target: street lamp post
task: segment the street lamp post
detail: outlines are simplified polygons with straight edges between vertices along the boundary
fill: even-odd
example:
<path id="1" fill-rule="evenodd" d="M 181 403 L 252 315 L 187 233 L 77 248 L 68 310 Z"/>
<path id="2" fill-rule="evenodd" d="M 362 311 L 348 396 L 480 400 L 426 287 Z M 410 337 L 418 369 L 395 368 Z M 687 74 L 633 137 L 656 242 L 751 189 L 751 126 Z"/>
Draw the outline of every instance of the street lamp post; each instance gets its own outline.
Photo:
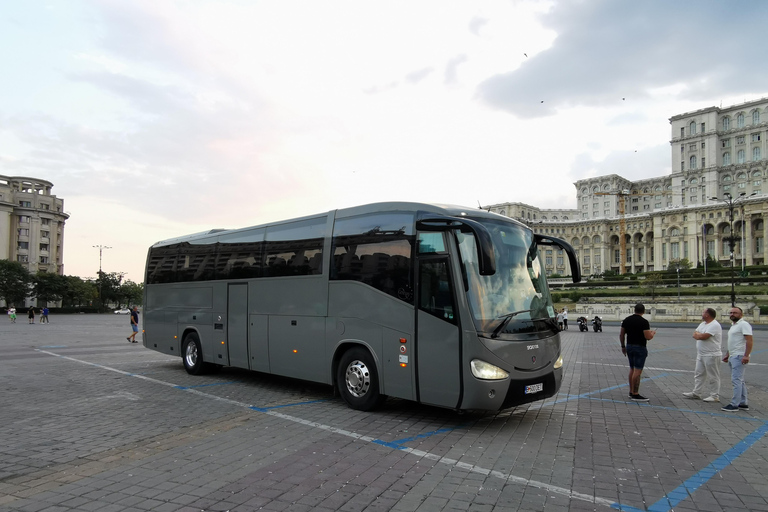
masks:
<path id="1" fill-rule="evenodd" d="M 722 201 L 727 205 L 729 212 L 729 236 L 724 239 L 729 242 L 730 256 L 730 267 L 731 289 L 731 306 L 735 307 L 735 286 L 734 263 L 734 257 L 735 243 L 738 238 L 734 235 L 733 228 L 733 213 L 739 202 L 757 194 L 754 192 L 748 195 L 742 192 L 735 198 L 729 193 L 725 193 L 722 200 L 716 197 L 710 198 L 715 201 Z"/>
<path id="2" fill-rule="evenodd" d="M 680 302 L 680 269 L 679 262 L 676 270 L 677 272 L 677 279 L 678 297 L 678 302 Z"/>
<path id="3" fill-rule="evenodd" d="M 102 266 L 102 256 L 103 250 L 113 248 L 108 246 L 98 244 L 100 245 L 94 245 L 93 247 L 99 249 L 99 299 L 100 307 L 103 307 L 102 290 L 103 283 Z"/>

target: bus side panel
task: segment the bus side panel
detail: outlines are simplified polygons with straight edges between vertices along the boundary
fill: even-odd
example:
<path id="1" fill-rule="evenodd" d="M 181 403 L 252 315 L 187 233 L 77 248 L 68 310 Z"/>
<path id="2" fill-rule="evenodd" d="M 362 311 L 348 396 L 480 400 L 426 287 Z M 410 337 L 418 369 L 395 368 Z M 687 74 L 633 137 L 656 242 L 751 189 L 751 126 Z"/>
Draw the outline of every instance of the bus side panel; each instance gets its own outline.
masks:
<path id="1" fill-rule="evenodd" d="M 268 334 L 268 315 L 250 315 L 249 320 L 249 334 L 248 338 L 249 346 L 250 368 L 251 370 L 270 373 Z"/>
<path id="2" fill-rule="evenodd" d="M 200 313 L 200 323 L 204 322 L 205 316 L 212 306 L 212 286 L 203 286 L 195 287 L 159 285 L 148 285 L 147 302 L 145 306 L 143 323 L 145 332 L 144 341 L 145 347 L 168 354 L 181 356 L 180 350 L 182 341 L 180 328 L 187 324 L 197 324 L 199 320 L 192 318 L 196 312 Z M 178 318 L 181 312 L 187 313 L 183 319 Z M 180 327 L 181 320 L 185 320 Z M 204 325 L 196 325 L 196 328 Z"/>
<path id="3" fill-rule="evenodd" d="M 250 282 L 248 299 L 250 312 L 255 314 L 317 316 L 327 316 L 327 295 L 328 285 L 327 276 L 307 276 L 268 278 L 258 279 Z"/>
<path id="4" fill-rule="evenodd" d="M 329 355 L 342 341 L 356 341 L 369 346 L 378 365 L 382 393 L 395 397 L 415 400 L 415 379 L 412 349 L 414 326 L 414 309 L 412 305 L 391 296 L 362 283 L 354 281 L 330 281 L 329 286 L 329 328 L 328 333 Z M 405 368 L 400 366 L 400 354 L 409 358 Z M 405 353 L 401 353 L 401 345 L 405 345 Z M 400 338 L 406 339 L 406 343 L 400 344 Z"/>
<path id="5" fill-rule="evenodd" d="M 325 317 L 288 316 L 270 315 L 268 323 L 269 341 L 269 365 L 272 373 L 316 382 L 331 383 L 327 378 L 325 346 L 322 342 L 325 334 Z"/>
<path id="6" fill-rule="evenodd" d="M 177 356 L 181 356 L 180 347 L 180 341 L 178 338 L 176 312 L 160 309 L 153 310 L 146 308 L 144 312 L 143 325 L 144 332 L 143 343 L 145 347 L 163 353 Z"/>

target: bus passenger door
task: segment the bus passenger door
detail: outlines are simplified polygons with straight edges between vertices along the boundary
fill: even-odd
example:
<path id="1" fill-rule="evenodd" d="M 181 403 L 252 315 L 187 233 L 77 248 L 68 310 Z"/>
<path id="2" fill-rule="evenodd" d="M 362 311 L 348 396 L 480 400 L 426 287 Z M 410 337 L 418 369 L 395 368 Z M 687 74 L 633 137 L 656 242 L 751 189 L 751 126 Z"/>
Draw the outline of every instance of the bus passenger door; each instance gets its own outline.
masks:
<path id="1" fill-rule="evenodd" d="M 228 284 L 227 329 L 227 343 L 229 359 L 229 366 L 249 369 L 248 346 L 248 283 Z"/>
<path id="2" fill-rule="evenodd" d="M 416 360 L 419 397 L 419 402 L 447 407 L 457 407 L 461 398 L 461 341 L 448 256 L 443 254 L 432 256 L 421 256 L 418 264 L 419 282 L 419 291 L 417 315 L 417 356 Z"/>

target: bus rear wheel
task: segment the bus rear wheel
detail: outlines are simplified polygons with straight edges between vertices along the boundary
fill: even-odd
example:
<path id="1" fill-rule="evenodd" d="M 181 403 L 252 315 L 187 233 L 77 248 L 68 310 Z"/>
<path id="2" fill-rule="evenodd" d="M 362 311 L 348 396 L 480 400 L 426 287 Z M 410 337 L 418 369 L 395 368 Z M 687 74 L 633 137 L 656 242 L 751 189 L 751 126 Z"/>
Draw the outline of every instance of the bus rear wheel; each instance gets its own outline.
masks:
<path id="1" fill-rule="evenodd" d="M 337 383 L 341 396 L 351 409 L 365 411 L 371 411 L 378 407 L 386 397 L 380 393 L 378 374 L 372 357 L 368 351 L 360 347 L 355 347 L 346 351 L 341 358 L 337 371 Z"/>
<path id="2" fill-rule="evenodd" d="M 200 375 L 206 372 L 208 368 L 207 363 L 204 363 L 203 359 L 201 346 L 198 335 L 195 333 L 189 333 L 184 339 L 182 346 L 182 357 L 185 369 L 190 375 Z"/>

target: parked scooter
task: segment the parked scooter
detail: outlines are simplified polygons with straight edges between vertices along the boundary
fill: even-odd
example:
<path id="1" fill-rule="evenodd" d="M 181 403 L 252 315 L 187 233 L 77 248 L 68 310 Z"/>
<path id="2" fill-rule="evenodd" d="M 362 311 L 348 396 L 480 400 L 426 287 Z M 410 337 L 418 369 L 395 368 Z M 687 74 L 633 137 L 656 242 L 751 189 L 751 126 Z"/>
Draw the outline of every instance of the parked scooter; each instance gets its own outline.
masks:
<path id="1" fill-rule="evenodd" d="M 596 332 L 602 332 L 602 320 L 599 316 L 595 316 L 593 320 L 592 321 L 593 327 L 593 331 Z"/>
<path id="2" fill-rule="evenodd" d="M 577 322 L 579 327 L 580 332 L 588 331 L 588 328 L 587 321 L 586 317 L 580 316 L 582 317 L 577 318 Z"/>

